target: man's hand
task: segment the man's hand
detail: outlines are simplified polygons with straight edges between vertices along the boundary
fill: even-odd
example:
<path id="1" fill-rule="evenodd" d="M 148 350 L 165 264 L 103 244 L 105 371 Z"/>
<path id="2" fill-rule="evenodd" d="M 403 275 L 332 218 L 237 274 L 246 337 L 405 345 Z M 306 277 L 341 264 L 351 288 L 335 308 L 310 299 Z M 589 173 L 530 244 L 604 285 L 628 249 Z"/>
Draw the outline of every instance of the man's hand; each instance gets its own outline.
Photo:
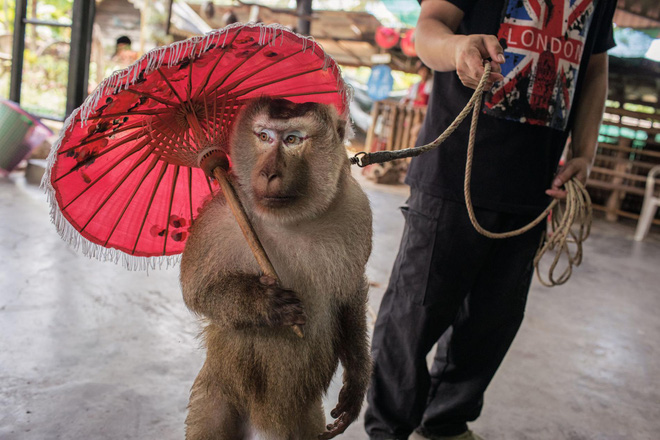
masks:
<path id="1" fill-rule="evenodd" d="M 583 157 L 578 157 L 570 160 L 561 168 L 552 183 L 551 188 L 552 189 L 546 190 L 546 194 L 557 199 L 562 200 L 566 198 L 567 191 L 559 189 L 574 176 L 582 183 L 585 184 L 591 167 L 591 160 Z"/>
<path id="2" fill-rule="evenodd" d="M 584 184 L 586 181 L 594 159 L 598 142 L 599 127 L 601 122 L 608 86 L 608 56 L 606 52 L 592 55 L 585 72 L 584 85 L 579 100 L 574 103 L 575 121 L 571 134 L 571 149 L 573 157 L 559 172 L 552 183 L 551 189 L 547 190 L 546 194 L 558 199 L 565 199 L 566 191 L 558 189 L 574 176 Z"/>
<path id="3" fill-rule="evenodd" d="M 421 4 L 421 10 L 416 29 L 415 45 L 420 58 L 427 66 L 436 71 L 447 72 L 456 70 L 461 81 L 467 87 L 476 88 L 484 72 L 484 60 L 491 58 L 491 72 L 487 86 L 487 90 L 492 86 L 493 82 L 503 80 L 500 64 L 504 63 L 503 49 L 495 36 L 482 34 L 469 35 L 455 34 L 463 18 L 464 14 L 460 8 L 448 1 L 440 0 L 423 0 Z"/>
<path id="4" fill-rule="evenodd" d="M 500 64 L 504 63 L 505 59 L 503 53 L 503 49 L 495 36 L 491 35 L 480 35 L 457 36 L 456 40 L 454 60 L 458 76 L 464 86 L 474 89 L 477 87 L 484 73 L 484 60 L 488 58 L 492 58 L 491 65 L 491 72 L 486 86 L 486 90 L 490 89 L 494 82 L 503 80 Z"/>

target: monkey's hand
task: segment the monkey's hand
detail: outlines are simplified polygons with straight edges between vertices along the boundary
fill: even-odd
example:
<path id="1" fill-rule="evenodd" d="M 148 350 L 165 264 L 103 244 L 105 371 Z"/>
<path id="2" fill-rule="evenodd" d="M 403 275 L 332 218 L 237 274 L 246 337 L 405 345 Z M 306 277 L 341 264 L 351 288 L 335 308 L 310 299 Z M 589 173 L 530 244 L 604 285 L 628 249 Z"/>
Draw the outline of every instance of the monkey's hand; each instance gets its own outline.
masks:
<path id="1" fill-rule="evenodd" d="M 306 316 L 302 303 L 293 290 L 286 289 L 279 286 L 277 280 L 272 277 L 264 275 L 259 278 L 259 282 L 263 292 L 266 306 L 265 315 L 265 325 L 273 327 L 283 326 L 304 325 L 306 322 Z"/>
<path id="2" fill-rule="evenodd" d="M 331 416 L 337 420 L 326 426 L 327 431 L 319 435 L 319 440 L 326 440 L 331 439 L 338 435 L 343 433 L 347 429 L 350 424 L 358 418 L 362 404 L 364 394 L 351 385 L 350 381 L 345 381 L 339 394 L 337 406 L 331 412 Z"/>

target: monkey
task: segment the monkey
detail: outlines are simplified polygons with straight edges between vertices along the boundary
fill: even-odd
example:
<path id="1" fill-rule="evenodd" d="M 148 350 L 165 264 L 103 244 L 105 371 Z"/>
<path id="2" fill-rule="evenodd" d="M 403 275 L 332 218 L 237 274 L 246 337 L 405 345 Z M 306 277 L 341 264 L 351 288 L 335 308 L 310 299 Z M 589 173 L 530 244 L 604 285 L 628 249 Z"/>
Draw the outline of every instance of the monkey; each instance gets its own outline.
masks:
<path id="1" fill-rule="evenodd" d="M 368 198 L 350 172 L 350 165 L 344 146 L 346 123 L 332 106 L 315 103 L 296 104 L 284 99 L 258 98 L 242 108 L 230 137 L 231 171 L 237 194 L 281 281 L 261 273 L 221 193 L 208 202 L 193 225 L 181 259 L 180 280 L 185 304 L 206 323 L 203 334 L 207 357 L 192 387 L 186 420 L 186 440 L 241 440 L 257 433 L 270 440 L 330 439 L 341 433 L 358 417 L 371 373 L 366 320 L 368 284 L 364 270 L 372 247 L 372 215 Z M 335 420 L 327 426 L 321 401 L 340 362 L 345 369 L 337 406 L 330 413 Z M 294 324 L 305 329 L 301 339 L 291 329 Z"/>

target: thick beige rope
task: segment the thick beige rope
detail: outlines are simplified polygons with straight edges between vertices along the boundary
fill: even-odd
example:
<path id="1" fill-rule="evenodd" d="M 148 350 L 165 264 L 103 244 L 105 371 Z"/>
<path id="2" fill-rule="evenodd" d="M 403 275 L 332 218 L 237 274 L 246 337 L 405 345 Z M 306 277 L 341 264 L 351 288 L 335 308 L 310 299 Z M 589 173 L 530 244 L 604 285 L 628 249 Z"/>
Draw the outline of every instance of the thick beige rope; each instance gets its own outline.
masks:
<path id="1" fill-rule="evenodd" d="M 569 279 L 572 272 L 572 267 L 580 264 L 583 256 L 582 243 L 589 236 L 592 220 L 592 207 L 590 197 L 583 184 L 574 177 L 564 185 L 567 192 L 566 205 L 563 209 L 558 200 L 554 199 L 542 213 L 528 224 L 516 230 L 499 233 L 494 233 L 483 228 L 477 221 L 472 204 L 470 188 L 474 148 L 480 105 L 484 87 L 490 74 L 490 64 L 486 63 L 485 71 L 473 96 L 466 108 L 472 105 L 472 116 L 469 135 L 464 184 L 464 195 L 469 217 L 473 226 L 480 234 L 493 239 L 508 238 L 523 234 L 536 226 L 550 215 L 551 219 L 550 233 L 546 232 L 534 260 L 534 265 L 539 281 L 544 285 L 549 287 L 563 284 Z M 548 250 L 555 250 L 555 255 L 550 266 L 547 279 L 543 278 L 539 264 L 542 258 Z M 555 272 L 562 254 L 566 255 L 567 263 L 565 269 L 559 277 L 555 277 Z M 579 222 L 579 231 L 577 235 L 573 233 L 571 228 L 575 221 Z M 569 248 L 569 243 L 574 243 L 576 248 L 573 254 Z"/>
<path id="2" fill-rule="evenodd" d="M 508 238 L 523 234 L 536 226 L 550 215 L 550 232 L 545 232 L 539 248 L 533 262 L 539 281 L 547 287 L 564 284 L 570 277 L 573 265 L 578 266 L 582 260 L 582 243 L 589 236 L 592 220 L 592 206 L 590 196 L 581 182 L 574 178 L 564 184 L 567 194 L 564 208 L 555 198 L 542 213 L 528 224 L 516 230 L 499 233 L 494 233 L 483 228 L 476 219 L 472 203 L 470 187 L 476 133 L 483 92 L 491 71 L 490 63 L 486 63 L 484 73 L 469 102 L 448 128 L 434 141 L 424 146 L 395 151 L 385 151 L 370 153 L 357 153 L 350 161 L 362 167 L 372 163 L 380 163 L 392 160 L 416 156 L 436 148 L 446 140 L 465 119 L 471 110 L 472 116 L 469 134 L 464 185 L 464 195 L 469 218 L 473 226 L 480 234 L 493 239 Z M 549 268 L 547 280 L 542 277 L 539 263 L 548 250 L 555 250 L 555 255 Z M 560 276 L 554 275 L 562 254 L 566 255 L 567 265 Z M 573 233 L 572 226 L 579 221 L 579 229 L 577 234 Z M 569 244 L 575 244 L 574 253 L 569 248 Z"/>

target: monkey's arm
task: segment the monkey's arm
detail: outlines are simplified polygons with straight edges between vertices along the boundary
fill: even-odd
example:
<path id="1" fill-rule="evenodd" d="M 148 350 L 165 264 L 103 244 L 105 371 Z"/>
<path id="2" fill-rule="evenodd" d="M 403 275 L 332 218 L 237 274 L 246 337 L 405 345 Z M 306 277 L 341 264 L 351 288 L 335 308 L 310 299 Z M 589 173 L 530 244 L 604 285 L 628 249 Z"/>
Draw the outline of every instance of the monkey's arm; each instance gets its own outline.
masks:
<path id="1" fill-rule="evenodd" d="M 339 395 L 337 406 L 331 412 L 331 416 L 337 420 L 327 426 L 327 431 L 318 437 L 323 440 L 330 439 L 344 432 L 347 428 L 359 415 L 371 374 L 371 359 L 369 354 L 366 319 L 366 291 L 369 287 L 365 286 L 360 294 L 356 296 L 356 300 L 351 303 L 341 305 L 339 312 L 339 335 L 337 348 L 340 360 L 344 368 L 343 385 Z"/>
<path id="2" fill-rule="evenodd" d="M 302 304 L 293 291 L 279 287 L 276 280 L 270 277 L 244 273 L 231 273 L 219 275 L 213 278 L 187 283 L 185 277 L 182 277 L 182 284 L 184 300 L 188 308 L 197 314 L 205 316 L 218 325 L 238 329 L 259 326 L 281 326 L 304 325 L 306 320 Z"/>

